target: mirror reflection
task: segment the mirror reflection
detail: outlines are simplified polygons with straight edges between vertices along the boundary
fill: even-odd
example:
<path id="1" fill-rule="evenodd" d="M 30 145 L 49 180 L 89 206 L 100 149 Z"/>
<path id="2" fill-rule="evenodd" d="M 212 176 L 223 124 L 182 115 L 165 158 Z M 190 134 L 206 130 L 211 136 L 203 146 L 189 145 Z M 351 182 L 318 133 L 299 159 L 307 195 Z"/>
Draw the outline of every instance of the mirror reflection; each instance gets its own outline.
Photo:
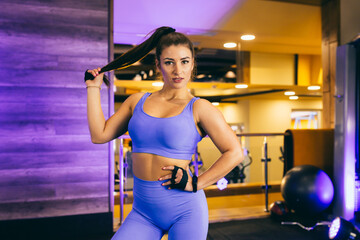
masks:
<path id="1" fill-rule="evenodd" d="M 137 3 L 117 7 L 116 2 L 114 8 L 125 14 L 115 14 L 114 19 L 116 27 L 114 31 L 114 59 L 146 39 L 151 30 L 156 28 L 163 18 L 167 24 L 190 37 L 195 47 L 197 72 L 192 82 L 188 83 L 188 89 L 195 96 L 207 99 L 221 111 L 227 122 L 238 136 L 246 154 L 245 160 L 231 171 L 223 180 L 216 183 L 208 189 L 207 195 L 215 196 L 211 189 L 221 189 L 225 196 L 231 188 L 243 184 L 250 186 L 264 186 L 265 180 L 278 192 L 284 169 L 284 134 L 287 129 L 303 128 L 321 128 L 322 103 L 322 81 L 323 75 L 321 55 L 321 18 L 319 8 L 307 5 L 272 3 L 272 13 L 267 8 L 271 1 L 234 1 L 226 1 L 228 5 L 215 6 L 214 14 L 207 12 L 206 16 L 211 16 L 214 21 L 209 25 L 202 25 L 197 20 L 202 19 L 197 15 L 189 16 L 180 23 L 170 20 L 175 18 L 164 13 L 160 17 L 156 14 L 158 10 L 144 2 L 142 13 L 137 15 Z M 129 68 L 115 71 L 114 93 L 115 97 L 115 112 L 128 96 L 137 92 L 153 92 L 162 88 L 162 80 L 155 66 L 154 52 L 150 52 L 147 56 Z M 116 140 L 115 144 L 116 176 L 119 176 L 119 160 L 123 162 L 125 181 L 124 190 L 131 195 L 133 184 L 131 153 L 131 139 L 126 137 Z M 221 154 L 209 138 L 204 138 L 199 144 L 190 165 L 193 172 L 202 173 L 212 165 Z M 241 37 L 249 34 L 254 36 L 248 40 Z M 264 158 L 269 159 L 265 173 Z M 289 19 L 289 24 L 284 24 L 284 19 Z M 202 1 L 195 1 L 202 5 L 207 4 Z M 142 19 L 150 14 L 153 18 Z M 307 18 L 302 17 L 303 12 L 307 14 Z M 119 190 L 119 185 L 115 185 L 115 190 Z M 177 11 L 170 13 L 177 16 Z M 266 141 L 266 158 L 264 151 Z M 305 121 L 311 122 L 309 127 Z M 188 3 L 192 6 L 198 3 Z"/>

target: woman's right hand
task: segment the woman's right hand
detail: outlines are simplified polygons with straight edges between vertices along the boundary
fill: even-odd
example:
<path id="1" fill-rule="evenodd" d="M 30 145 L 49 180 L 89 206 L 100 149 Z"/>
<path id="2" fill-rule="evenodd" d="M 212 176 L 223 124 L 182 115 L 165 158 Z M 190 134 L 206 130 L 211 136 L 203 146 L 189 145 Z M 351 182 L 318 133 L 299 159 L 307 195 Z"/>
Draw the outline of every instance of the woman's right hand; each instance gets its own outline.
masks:
<path id="1" fill-rule="evenodd" d="M 86 71 L 88 72 L 94 76 L 94 79 L 92 80 L 86 80 L 85 83 L 88 86 L 94 86 L 101 87 L 101 86 L 103 82 L 104 73 L 99 73 L 101 70 L 100 66 L 99 68 Z"/>

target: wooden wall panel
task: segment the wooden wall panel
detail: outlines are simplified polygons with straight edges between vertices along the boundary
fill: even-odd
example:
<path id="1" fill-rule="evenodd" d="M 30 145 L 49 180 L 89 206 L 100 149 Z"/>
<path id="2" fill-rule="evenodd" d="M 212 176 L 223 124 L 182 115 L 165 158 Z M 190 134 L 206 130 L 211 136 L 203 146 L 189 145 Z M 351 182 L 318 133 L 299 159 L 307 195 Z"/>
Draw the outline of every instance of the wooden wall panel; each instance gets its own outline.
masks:
<path id="1" fill-rule="evenodd" d="M 0 137 L 0 142 L 2 143 L 0 146 L 0 152 L 4 153 L 17 152 L 38 152 L 36 151 L 45 152 L 55 152 L 59 150 L 74 151 L 79 151 L 88 149 L 97 150 L 104 150 L 104 145 L 97 145 L 90 143 L 89 136 L 83 135 L 69 135 L 47 136 L 14 136 L 10 135 L 5 137 Z M 84 156 L 85 158 L 87 154 L 85 150 L 83 158 Z M 106 159 L 103 161 L 106 162 Z M 81 159 L 78 160 L 81 161 Z"/>
<path id="2" fill-rule="evenodd" d="M 36 185 L 51 184 L 57 184 L 60 182 L 62 183 L 61 188 L 64 183 L 69 183 L 73 182 L 77 183 L 81 182 L 82 183 L 98 181 L 104 181 L 107 176 L 106 172 L 102 171 L 105 167 L 97 166 L 87 167 L 85 172 L 82 166 L 80 167 L 69 167 L 49 168 L 45 168 L 17 169 L 1 171 L 0 182 L 0 187 L 7 187 L 9 183 L 12 186 Z"/>
<path id="3" fill-rule="evenodd" d="M 324 1 L 321 8 L 322 24 L 322 56 L 323 78 L 323 115 L 322 119 L 323 124 L 323 128 L 335 128 L 335 116 L 334 112 L 335 106 L 334 98 L 335 92 L 336 48 L 339 42 L 340 20 L 340 7 L 339 9 L 340 0 L 334 0 L 332 1 Z"/>
<path id="4" fill-rule="evenodd" d="M 50 5 L 50 1 L 45 1 L 49 4 L 44 4 L 45 0 L 26 0 L 26 2 L 23 0 L 2 0 L 2 3 L 10 3 L 14 4 L 14 7 L 16 7 L 33 6 L 31 7 L 39 6 L 56 7 L 56 11 L 62 8 L 71 8 L 87 10 L 87 11 L 92 10 L 102 10 L 106 9 L 108 5 L 108 1 L 99 1 L 89 0 L 85 2 L 81 1 L 67 0 L 51 0 L 51 4 Z"/>
<path id="5" fill-rule="evenodd" d="M 287 134 L 284 139 L 285 168 L 285 172 L 296 166 L 305 165 L 312 165 L 318 167 L 323 170 L 332 178 L 334 176 L 333 172 L 334 166 L 333 162 L 334 156 L 334 129 L 300 129 L 298 130 L 287 130 L 286 133 Z"/>
<path id="6" fill-rule="evenodd" d="M 53 216 L 58 216 L 79 215 L 85 212 L 98 213 L 104 212 L 103 208 L 107 208 L 108 203 L 107 202 L 108 197 L 95 197 L 93 198 L 85 198 L 65 199 L 49 201 L 39 201 L 25 202 L 21 204 L 14 202 L 8 202 L 0 204 L 0 210 L 2 219 L 10 220 L 21 219 L 28 219 L 35 215 L 39 218 L 48 217 L 51 211 Z M 68 213 L 69 206 L 72 206 L 72 212 Z M 13 213 L 17 213 L 16 215 Z"/>
<path id="7" fill-rule="evenodd" d="M 87 167 L 100 166 L 98 167 L 104 166 L 104 161 L 103 156 L 108 152 L 102 149 L 99 151 L 93 150 L 70 151 L 66 151 L 64 148 L 63 151 L 49 152 L 43 152 L 39 151 L 33 152 L 24 152 L 22 151 L 18 152 L 0 153 L 0 170 L 14 169 L 18 169 L 43 168 L 60 168 L 64 166 L 78 167 L 89 166 Z M 85 151 L 87 152 L 87 156 L 83 157 Z"/>
<path id="8" fill-rule="evenodd" d="M 79 79 L 83 79 L 83 72 L 78 71 L 56 70 L 31 70 L 23 69 L 20 71 L 10 71 L 0 66 L 0 76 L 7 76 L 0 82 L 0 86 L 8 86 L 21 85 L 21 87 L 44 87 L 67 88 L 76 88 L 83 87 L 83 82 L 79 82 Z M 43 79 L 40 82 L 39 79 Z M 46 81 L 43 80 L 46 79 Z"/>
<path id="9" fill-rule="evenodd" d="M 105 65 L 108 61 L 109 38 L 108 1 L 96 0 L 85 1 L 63 0 L 54 0 L 50 1 L 36 0 L 23 1 L 19 0 L 2 0 L 0 4 L 0 77 L 0 140 L 0 220 L 7 220 L 51 217 L 110 212 L 109 144 L 97 145 L 91 143 L 86 116 L 86 91 L 82 76 L 85 70 Z M 109 91 L 105 86 L 101 91 L 103 110 L 107 118 L 109 111 Z"/>
<path id="10" fill-rule="evenodd" d="M 51 104 L 74 105 L 87 105 L 83 101 L 87 94 L 86 90 L 84 87 L 80 90 L 76 88 L 55 88 L 47 87 L 45 91 L 43 87 L 16 87 L 18 88 L 10 87 L 2 87 L 3 91 L 0 97 L 1 102 L 5 101 L 13 103 L 22 103 Z M 107 101 L 106 89 L 102 89 L 102 101 Z"/>

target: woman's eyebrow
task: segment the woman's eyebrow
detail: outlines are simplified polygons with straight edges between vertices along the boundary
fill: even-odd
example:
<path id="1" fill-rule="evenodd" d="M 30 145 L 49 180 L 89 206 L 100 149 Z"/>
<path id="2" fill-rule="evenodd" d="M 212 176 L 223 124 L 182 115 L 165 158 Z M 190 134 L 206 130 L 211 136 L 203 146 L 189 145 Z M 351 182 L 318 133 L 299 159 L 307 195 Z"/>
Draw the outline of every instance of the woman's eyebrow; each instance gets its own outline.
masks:
<path id="1" fill-rule="evenodd" d="M 170 60 L 174 61 L 174 59 L 172 58 L 167 57 L 162 60 Z M 190 57 L 186 56 L 188 57 L 184 57 L 180 59 L 182 60 L 187 59 L 190 59 Z"/>

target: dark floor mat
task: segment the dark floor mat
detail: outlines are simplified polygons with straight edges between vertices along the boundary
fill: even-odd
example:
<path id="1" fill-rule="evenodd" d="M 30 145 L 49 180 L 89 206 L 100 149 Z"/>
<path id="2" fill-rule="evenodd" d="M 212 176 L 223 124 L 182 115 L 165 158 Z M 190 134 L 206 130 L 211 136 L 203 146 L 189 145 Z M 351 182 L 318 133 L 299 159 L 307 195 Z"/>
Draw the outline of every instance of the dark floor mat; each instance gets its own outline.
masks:
<path id="1" fill-rule="evenodd" d="M 328 226 L 319 226 L 310 231 L 305 230 L 295 225 L 281 225 L 281 223 L 271 218 L 258 218 L 260 219 L 255 219 L 218 223 L 214 223 L 209 225 L 208 240 L 279 240 L 317 240 L 328 239 Z"/>

